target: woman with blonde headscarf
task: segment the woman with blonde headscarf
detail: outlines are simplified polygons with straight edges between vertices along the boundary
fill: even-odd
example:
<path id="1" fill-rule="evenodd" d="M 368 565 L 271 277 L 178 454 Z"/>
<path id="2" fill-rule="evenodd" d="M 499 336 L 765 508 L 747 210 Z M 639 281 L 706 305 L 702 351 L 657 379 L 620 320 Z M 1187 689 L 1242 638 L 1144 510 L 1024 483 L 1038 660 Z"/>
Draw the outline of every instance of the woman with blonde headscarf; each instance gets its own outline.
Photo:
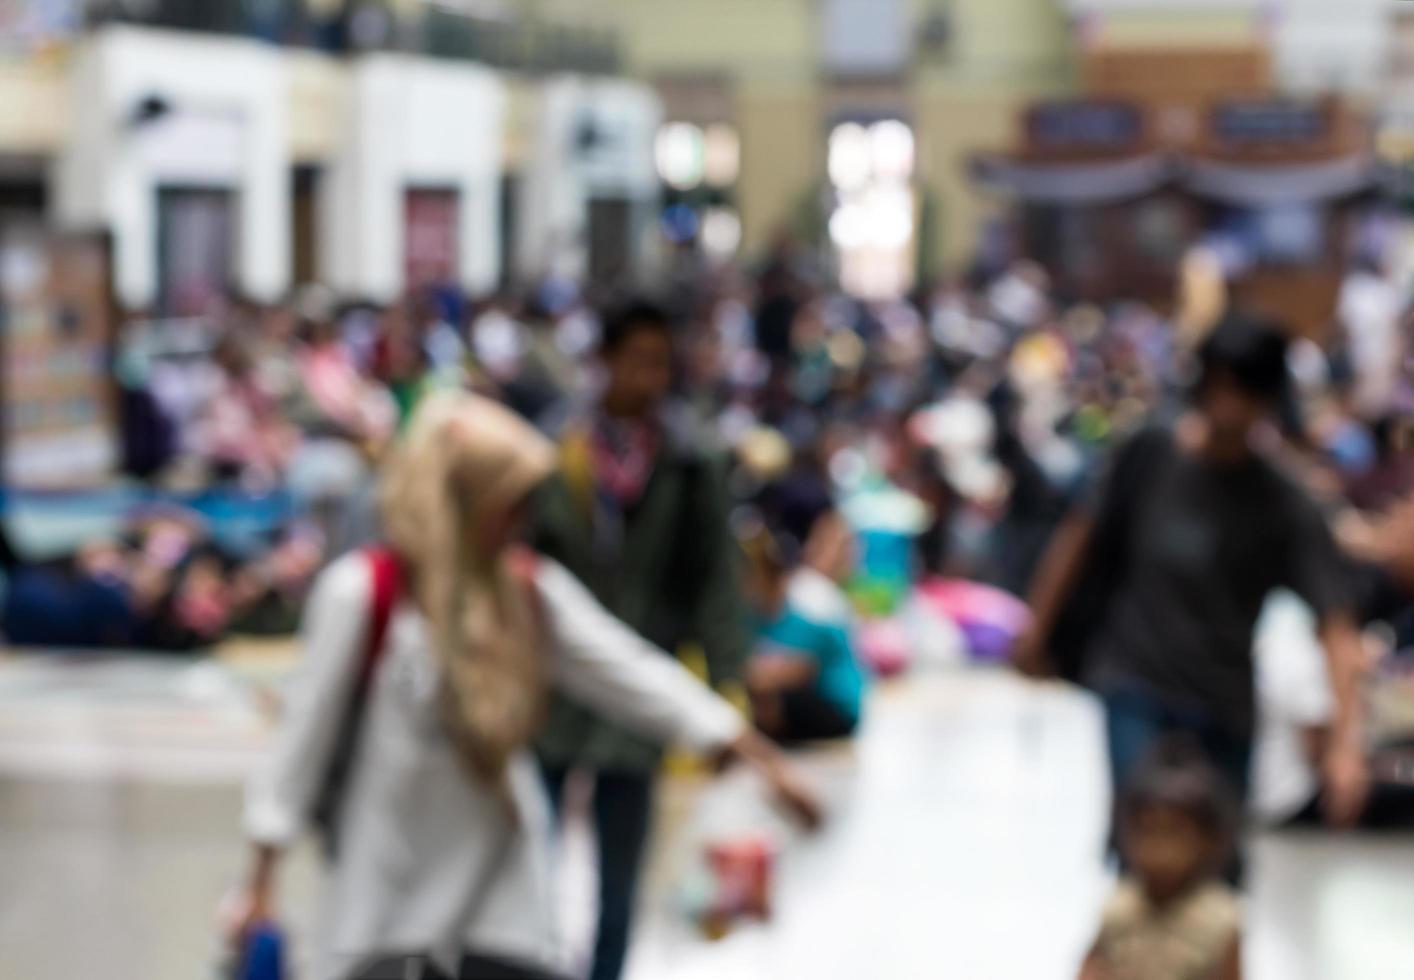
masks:
<path id="1" fill-rule="evenodd" d="M 809 821 L 815 807 L 771 748 L 721 699 L 602 610 L 571 574 L 516 545 L 528 496 L 555 468 L 554 450 L 534 429 L 494 402 L 470 395 L 442 393 L 425 401 L 384 474 L 382 506 L 388 546 L 399 562 L 401 585 L 358 716 L 357 737 L 330 828 L 339 844 L 329 866 L 326 907 L 313 975 L 316 980 L 384 977 L 538 977 L 555 959 L 547 855 L 551 833 L 543 790 L 526 747 L 537 728 L 551 686 L 665 741 L 734 754 L 759 766 L 776 791 Z M 273 754 L 248 787 L 245 825 L 256 850 L 239 917 L 243 928 L 270 917 L 278 857 L 310 819 L 337 753 L 375 619 L 376 572 L 368 554 L 353 553 L 330 566 L 310 597 L 304 633 L 306 661 L 292 689 Z"/>

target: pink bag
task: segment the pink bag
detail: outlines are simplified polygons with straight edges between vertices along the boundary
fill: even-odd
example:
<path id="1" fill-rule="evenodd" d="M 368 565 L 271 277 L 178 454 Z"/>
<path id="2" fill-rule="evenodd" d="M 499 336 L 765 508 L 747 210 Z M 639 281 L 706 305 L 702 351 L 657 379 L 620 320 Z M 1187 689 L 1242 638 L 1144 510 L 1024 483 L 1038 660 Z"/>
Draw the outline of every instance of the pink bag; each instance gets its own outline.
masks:
<path id="1" fill-rule="evenodd" d="M 1015 643 L 1030 623 L 1030 611 L 1024 602 L 1003 590 L 966 580 L 932 578 L 920 584 L 917 591 L 920 600 L 929 604 L 934 610 L 952 620 L 962 632 L 970 652 L 977 658 L 990 661 L 1006 659 Z"/>

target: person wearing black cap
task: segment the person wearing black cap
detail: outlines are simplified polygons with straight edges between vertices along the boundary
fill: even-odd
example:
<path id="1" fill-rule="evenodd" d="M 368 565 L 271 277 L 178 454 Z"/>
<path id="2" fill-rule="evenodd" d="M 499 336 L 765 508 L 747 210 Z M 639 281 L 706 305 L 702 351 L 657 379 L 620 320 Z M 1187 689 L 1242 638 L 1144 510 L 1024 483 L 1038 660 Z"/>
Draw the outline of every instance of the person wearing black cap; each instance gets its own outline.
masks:
<path id="1" fill-rule="evenodd" d="M 1246 796 L 1255 722 L 1253 633 L 1268 593 L 1283 585 L 1300 595 L 1317 614 L 1337 700 L 1335 731 L 1325 759 L 1326 814 L 1331 823 L 1346 824 L 1358 819 L 1368 788 L 1358 687 L 1362 653 L 1345 566 L 1318 506 L 1273 460 L 1276 414 L 1287 393 L 1286 339 L 1274 324 L 1230 314 L 1206 340 L 1199 353 L 1199 373 L 1190 406 L 1173 426 L 1145 429 L 1118 450 L 1093 496 L 1061 526 L 1038 572 L 1032 589 L 1033 629 L 1020 643 L 1014 660 L 1027 673 L 1044 674 L 1053 669 L 1057 653 L 1070 660 L 1069 673 L 1095 690 L 1103 700 L 1113 782 L 1122 792 L 1140 760 L 1162 736 L 1179 729 L 1198 738 L 1242 799 Z M 1073 622 L 1078 609 L 1087 621 L 1078 630 Z"/>

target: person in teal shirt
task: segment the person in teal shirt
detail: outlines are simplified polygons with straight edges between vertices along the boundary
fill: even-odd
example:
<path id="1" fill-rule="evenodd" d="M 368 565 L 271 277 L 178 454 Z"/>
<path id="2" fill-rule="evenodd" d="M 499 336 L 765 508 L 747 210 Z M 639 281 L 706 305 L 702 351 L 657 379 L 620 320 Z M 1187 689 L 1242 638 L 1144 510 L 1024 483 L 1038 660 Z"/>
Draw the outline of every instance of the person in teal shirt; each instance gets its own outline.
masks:
<path id="1" fill-rule="evenodd" d="M 856 654 L 850 623 L 822 617 L 794 599 L 792 563 L 786 546 L 762 525 L 744 534 L 742 542 L 749 559 L 747 586 L 753 609 L 756 648 L 747 668 L 747 686 L 758 727 L 781 742 L 796 742 L 847 737 L 857 730 L 867 681 Z"/>

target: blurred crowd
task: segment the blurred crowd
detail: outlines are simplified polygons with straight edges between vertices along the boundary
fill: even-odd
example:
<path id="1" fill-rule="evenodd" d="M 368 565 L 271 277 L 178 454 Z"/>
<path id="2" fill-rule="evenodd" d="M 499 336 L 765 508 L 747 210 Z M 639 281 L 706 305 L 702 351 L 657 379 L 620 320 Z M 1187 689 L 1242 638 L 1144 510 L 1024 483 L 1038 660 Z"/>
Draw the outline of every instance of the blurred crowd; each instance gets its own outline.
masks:
<path id="1" fill-rule="evenodd" d="M 782 244 L 761 267 L 697 270 L 640 315 L 663 322 L 671 343 L 671 375 L 661 383 L 676 415 L 691 420 L 692 436 L 729 454 L 732 501 L 761 511 L 792 563 L 799 563 L 822 514 L 849 514 L 849 500 L 875 494 L 851 526 L 866 553 L 829 572 L 867 612 L 892 612 L 903 582 L 923 573 L 981 581 L 1024 596 L 1042 548 L 1116 436 L 1182 407 L 1202 332 L 1134 301 L 1102 306 L 1062 302 L 1039 267 L 1022 261 L 993 275 L 954 276 L 892 303 L 862 302 L 832 291 L 805 257 Z M 605 317 L 624 312 L 628 297 L 590 297 L 573 282 L 550 280 L 522 296 L 506 293 L 473 300 L 453 290 L 429 289 L 385 307 L 341 306 L 317 287 L 270 307 L 233 299 L 203 326 L 205 342 L 177 357 L 131 341 L 120 356 L 126 471 L 163 488 L 224 487 L 238 495 L 289 494 L 296 516 L 240 555 L 221 548 L 206 516 L 167 509 L 167 523 L 137 513 L 121 539 L 92 545 L 70 559 L 66 573 L 85 587 L 73 595 L 126 607 L 116 626 L 45 634 L 22 609 L 9 611 L 6 629 L 17 643 L 110 644 L 200 646 L 245 623 L 274 594 L 296 598 L 323 557 L 369 537 L 367 504 L 379 460 L 422 399 L 435 391 L 467 389 L 496 397 L 554 436 L 592 404 L 607 382 L 601 346 Z M 1336 322 L 1323 340 L 1299 339 L 1290 348 L 1293 394 L 1281 411 L 1283 451 L 1333 513 L 1343 541 L 1358 555 L 1375 559 L 1392 538 L 1380 532 L 1414 488 L 1409 418 L 1414 408 L 1414 325 L 1395 285 L 1371 262 L 1351 269 Z M 154 563 L 152 525 L 182 527 L 186 544 Z M 890 555 L 877 531 L 904 531 L 910 553 Z M 43 601 L 61 601 L 64 590 L 50 581 Z M 264 616 L 271 628 L 292 626 L 292 617 Z"/>

